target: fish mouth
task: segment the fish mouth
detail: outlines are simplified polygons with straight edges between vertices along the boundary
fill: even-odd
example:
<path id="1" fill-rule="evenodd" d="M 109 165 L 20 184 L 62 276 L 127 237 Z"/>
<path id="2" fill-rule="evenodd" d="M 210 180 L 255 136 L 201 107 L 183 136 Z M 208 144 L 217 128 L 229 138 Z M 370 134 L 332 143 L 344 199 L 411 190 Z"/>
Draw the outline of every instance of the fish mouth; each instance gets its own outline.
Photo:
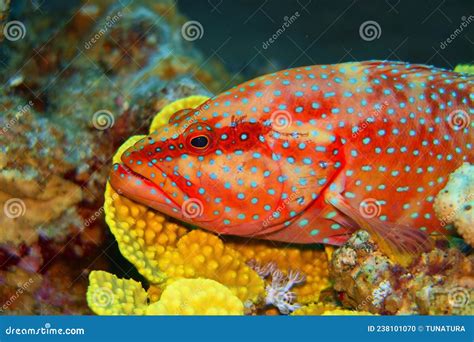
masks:
<path id="1" fill-rule="evenodd" d="M 181 210 L 181 206 L 158 185 L 153 181 L 147 178 L 124 163 L 117 163 L 113 165 L 113 169 L 109 177 L 109 181 L 112 188 L 120 194 L 136 202 L 143 204 L 168 215 L 176 217 Z"/>

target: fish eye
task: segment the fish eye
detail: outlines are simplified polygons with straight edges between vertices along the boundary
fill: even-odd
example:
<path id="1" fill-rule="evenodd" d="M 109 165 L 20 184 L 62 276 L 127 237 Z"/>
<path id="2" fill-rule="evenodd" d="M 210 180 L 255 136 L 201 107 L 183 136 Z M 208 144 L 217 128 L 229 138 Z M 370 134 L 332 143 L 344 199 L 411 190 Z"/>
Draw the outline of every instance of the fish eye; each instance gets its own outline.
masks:
<path id="1" fill-rule="evenodd" d="M 193 147 L 197 148 L 202 149 L 206 148 L 209 144 L 209 140 L 207 136 L 203 135 L 200 135 L 193 138 L 192 138 L 190 142 Z"/>

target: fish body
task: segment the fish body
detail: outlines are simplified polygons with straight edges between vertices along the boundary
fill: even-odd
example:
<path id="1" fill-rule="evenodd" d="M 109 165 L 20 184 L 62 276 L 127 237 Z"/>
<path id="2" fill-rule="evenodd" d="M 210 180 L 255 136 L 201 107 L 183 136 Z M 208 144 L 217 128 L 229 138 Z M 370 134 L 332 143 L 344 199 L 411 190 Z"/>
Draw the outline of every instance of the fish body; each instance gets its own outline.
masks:
<path id="1" fill-rule="evenodd" d="M 112 186 L 130 198 L 178 219 L 218 233 L 297 243 L 342 244 L 356 228 L 375 228 L 380 232 L 400 231 L 409 232 L 408 239 L 417 240 L 414 231 L 449 233 L 433 212 L 433 199 L 446 183 L 449 174 L 465 162 L 473 162 L 474 77 L 432 67 L 395 62 L 372 61 L 295 68 L 262 76 L 242 84 L 212 98 L 195 108 L 180 110 L 170 118 L 169 123 L 138 142 L 122 155 L 122 163 L 114 165 L 110 180 Z"/>

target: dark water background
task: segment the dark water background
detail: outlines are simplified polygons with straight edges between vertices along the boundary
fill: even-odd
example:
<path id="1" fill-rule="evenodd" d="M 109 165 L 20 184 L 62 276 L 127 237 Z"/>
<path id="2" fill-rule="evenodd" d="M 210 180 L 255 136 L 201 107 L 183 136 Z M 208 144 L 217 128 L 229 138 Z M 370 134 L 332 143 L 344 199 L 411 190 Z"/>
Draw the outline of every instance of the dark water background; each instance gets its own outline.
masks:
<path id="1" fill-rule="evenodd" d="M 277 0 L 178 0 L 178 6 L 181 12 L 193 20 L 199 21 L 204 29 L 203 37 L 195 42 L 205 54 L 219 58 L 231 72 L 242 72 L 249 77 L 272 70 L 304 65 L 334 63 L 345 61 L 376 59 L 400 60 L 415 63 L 428 64 L 452 69 L 458 63 L 474 63 L 474 1 L 468 0 Z M 368 20 L 376 21 L 381 28 L 380 37 L 371 41 L 364 41 L 359 34 L 359 26 Z M 297 10 L 300 15 L 296 21 L 266 49 L 261 46 L 285 23 L 284 16 L 291 17 Z M 441 44 L 462 25 L 463 21 L 470 23 L 442 50 Z"/>

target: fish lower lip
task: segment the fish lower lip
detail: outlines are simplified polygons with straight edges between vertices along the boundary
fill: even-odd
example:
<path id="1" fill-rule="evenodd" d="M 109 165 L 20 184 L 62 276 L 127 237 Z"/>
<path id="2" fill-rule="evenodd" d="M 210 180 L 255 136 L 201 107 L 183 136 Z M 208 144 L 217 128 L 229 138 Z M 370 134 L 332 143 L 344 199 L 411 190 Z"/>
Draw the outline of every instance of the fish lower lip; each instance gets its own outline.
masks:
<path id="1" fill-rule="evenodd" d="M 114 173 L 119 171 L 119 168 L 121 168 L 126 177 L 133 177 L 134 180 L 140 180 L 156 191 L 165 198 L 169 201 L 169 205 L 176 208 L 180 208 L 180 206 L 159 186 L 153 182 L 149 179 L 134 171 L 129 167 L 123 163 L 119 163 L 114 165 Z M 127 184 L 122 188 L 119 181 L 115 182 L 112 176 L 111 178 L 111 184 L 114 189 L 125 196 L 133 200 L 141 202 L 148 205 L 157 210 L 162 211 L 161 209 L 154 206 L 155 205 L 150 205 L 146 199 L 135 192 L 132 195 L 128 188 Z"/>

